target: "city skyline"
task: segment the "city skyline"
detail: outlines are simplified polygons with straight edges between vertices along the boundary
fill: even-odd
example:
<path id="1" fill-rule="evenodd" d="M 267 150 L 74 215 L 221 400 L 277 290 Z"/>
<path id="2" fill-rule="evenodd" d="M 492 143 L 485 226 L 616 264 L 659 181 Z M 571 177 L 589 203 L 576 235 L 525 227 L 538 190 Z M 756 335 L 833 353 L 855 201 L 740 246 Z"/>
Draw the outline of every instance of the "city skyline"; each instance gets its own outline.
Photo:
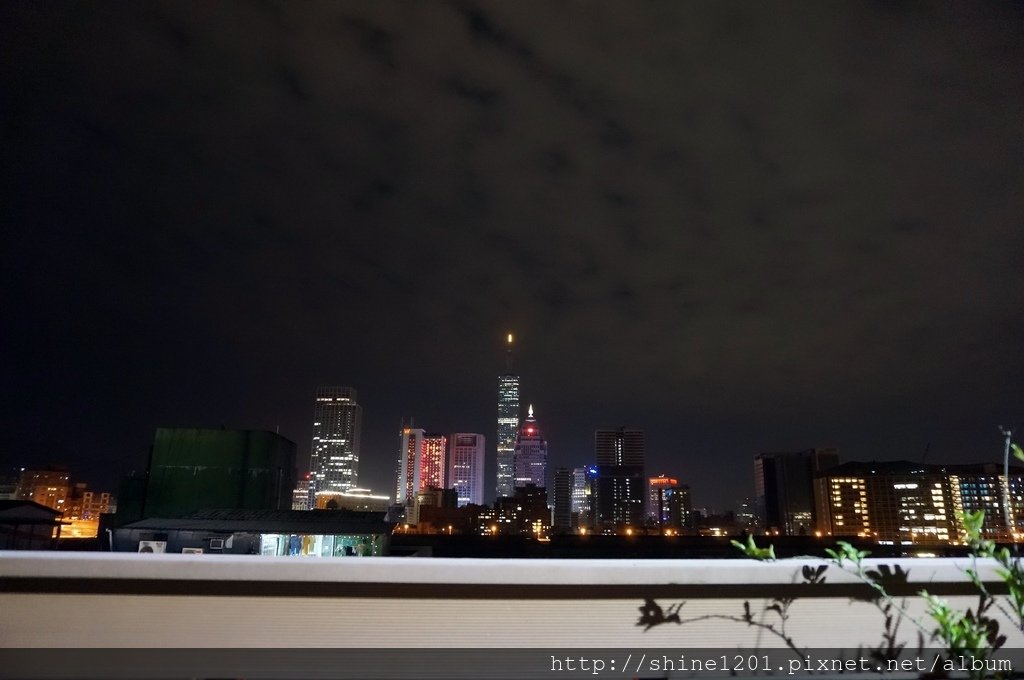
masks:
<path id="1" fill-rule="evenodd" d="M 694 487 L 696 502 L 716 512 L 725 512 L 733 510 L 748 497 L 755 497 L 758 491 L 757 482 L 757 474 L 756 469 L 750 475 L 749 485 L 744 485 L 743 475 L 733 475 L 732 484 L 725 488 L 736 490 L 721 494 L 717 494 L 710 489 L 715 484 L 702 488 L 699 484 Z M 396 472 L 393 466 L 391 476 L 382 475 L 384 464 L 375 458 L 370 465 L 373 469 L 371 473 L 377 481 L 383 482 L 378 485 L 366 484 L 354 484 L 353 487 L 358 486 L 382 491 L 395 488 L 402 483 L 399 478 L 402 462 L 401 458 Z M 322 408 L 321 400 L 326 399 L 325 394 L 329 391 L 333 396 L 335 391 L 341 390 L 344 394 L 346 399 L 352 398 L 352 405 L 359 412 L 355 417 L 358 431 L 361 425 L 362 407 L 354 401 L 357 390 L 351 387 L 334 387 L 326 388 L 322 387 L 316 389 L 316 399 L 318 418 L 324 418 L 319 409 Z M 589 454 L 585 454 L 583 458 L 578 459 L 566 460 L 564 455 L 556 458 L 562 462 L 555 464 L 548 462 L 548 467 L 552 470 L 556 467 L 567 466 L 571 467 L 594 466 L 596 458 L 595 454 L 592 449 Z M 316 477 L 312 469 L 316 462 L 316 456 L 312 455 L 317 445 L 318 438 L 317 434 L 319 419 L 314 424 L 313 430 L 314 434 L 313 439 L 314 443 L 308 456 L 300 451 L 297 466 L 299 473 L 299 478 L 302 478 L 305 466 L 303 461 L 310 460 L 310 474 Z M 981 456 L 972 461 L 954 457 L 941 462 L 945 464 L 956 465 L 971 463 L 989 463 L 997 461 L 1004 440 L 1000 438 L 998 448 L 989 457 Z M 418 438 L 425 448 L 428 438 L 439 438 L 444 440 L 445 456 L 449 450 L 447 442 L 449 435 L 445 434 L 427 434 L 423 428 L 411 428 L 403 426 L 399 434 L 420 433 Z M 70 470 L 76 473 L 76 477 L 91 480 L 97 479 L 104 480 L 113 480 L 104 482 L 111 490 L 116 490 L 121 474 L 92 475 L 84 474 L 77 474 L 75 466 L 70 466 Z M 497 471 L 496 462 L 493 449 L 486 449 L 484 458 L 485 462 L 485 479 L 494 479 Z M 651 472 L 665 473 L 680 478 L 681 482 L 687 486 L 692 486 L 688 482 L 688 478 L 685 472 L 681 472 L 676 469 L 670 469 L 672 464 L 670 462 L 668 466 L 663 465 L 656 470 L 651 470 Z M 595 435 L 599 436 L 611 432 L 607 428 L 598 426 L 587 433 L 590 440 L 587 444 L 592 444 Z M 61 461 L 46 461 L 35 466 L 38 467 L 47 468 L 55 466 L 59 469 L 66 464 Z M 749 456 L 750 460 L 755 462 L 767 455 L 781 455 L 769 453 L 765 450 L 759 450 Z M 495 500 L 487 493 L 489 484 L 485 481 L 484 487 L 485 491 L 483 497 L 485 502 L 489 504 Z M 448 417 L 441 419 L 445 422 L 463 422 L 457 417 Z M 877 460 L 902 460 L 908 457 L 901 457 L 897 455 Z M 930 443 L 923 452 L 922 461 L 927 458 L 931 445 Z M 528 404 L 526 409 L 528 418 L 532 418 L 532 404 Z M 141 468 L 136 467 L 131 469 L 125 468 L 123 472 L 137 471 Z M 860 458 L 856 461 L 865 462 L 876 458 Z M 515 375 L 517 391 L 519 386 L 519 376 Z M 517 422 L 525 422 L 526 418 L 517 418 Z M 435 447 L 435 454 L 442 449 Z M 517 426 L 517 433 L 523 427 Z M 581 448 L 576 441 L 576 449 Z M 618 427 L 619 430 L 631 428 Z M 403 450 L 400 445 L 399 456 Z M 179 425 L 184 428 L 191 425 Z M 107 472 L 116 473 L 116 469 Z M 411 477 L 407 483 L 412 484 Z M 403 435 L 402 442 L 403 446 L 405 440 Z M 643 432 L 644 428 L 640 428 L 639 432 Z M 358 452 L 355 457 L 358 462 Z M 700 478 L 701 474 L 693 477 Z M 712 479 L 712 482 L 721 480 Z M 421 484 L 422 487 L 430 484 Z M 737 484 L 737 478 L 741 481 Z M 451 483 L 445 486 L 451 487 Z M 281 429 L 278 426 L 275 430 Z M 271 428 L 261 428 L 269 430 Z M 535 419 L 531 422 L 536 423 Z"/>
<path id="2" fill-rule="evenodd" d="M 1002 458 L 1000 427 L 1024 428 L 1024 317 L 1022 152 L 1024 9 L 1014 4 L 635 4 L 349 2 L 312 6 L 270 3 L 226 5 L 212 11 L 160 0 L 142 5 L 7 3 L 0 7 L 3 169 L 0 184 L 7 238 L 0 259 L 5 295 L 5 408 L 0 410 L 0 468 L 64 463 L 93 488 L 112 489 L 121 471 L 144 469 L 156 427 L 262 428 L 296 441 L 300 462 L 311 454 L 310 395 L 321 385 L 351 385 L 364 410 L 357 482 L 383 493 L 394 489 L 396 426 L 404 414 L 432 432 L 478 432 L 496 446 L 496 390 L 507 332 L 515 333 L 519 398 L 542 413 L 552 468 L 587 465 L 596 428 L 632 426 L 647 432 L 646 469 L 689 485 L 696 505 L 724 506 L 751 493 L 751 457 L 765 452 L 837 447 L 846 459 L 973 463 Z M 486 456 L 488 496 L 496 480 L 492 447 Z"/>

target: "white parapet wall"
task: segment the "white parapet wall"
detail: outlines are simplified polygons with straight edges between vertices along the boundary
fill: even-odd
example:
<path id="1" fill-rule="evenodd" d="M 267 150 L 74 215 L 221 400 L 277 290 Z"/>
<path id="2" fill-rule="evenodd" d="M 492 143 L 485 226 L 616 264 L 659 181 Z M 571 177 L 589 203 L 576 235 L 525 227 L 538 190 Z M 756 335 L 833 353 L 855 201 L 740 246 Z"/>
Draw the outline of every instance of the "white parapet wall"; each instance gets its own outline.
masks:
<path id="1" fill-rule="evenodd" d="M 581 675 L 639 678 L 793 676 L 850 678 L 851 665 L 908 664 L 886 678 L 923 676 L 939 661 L 942 644 L 931 639 L 935 626 L 919 593 L 926 589 L 962 611 L 978 605 L 978 591 L 965 576 L 970 559 L 865 559 L 864 566 L 883 575 L 894 600 L 882 600 L 852 572 L 812 557 L 766 562 L 738 559 L 651 560 L 477 559 L 358 557 L 340 559 L 180 554 L 0 552 L 0 678 L 288 678 L 383 679 L 390 678 L 563 678 Z M 1019 626 L 994 607 L 1000 633 L 1008 636 L 1000 662 L 1024 670 L 1024 644 Z M 993 593 L 1002 591 L 993 562 L 973 564 Z M 879 661 L 895 648 L 902 661 Z"/>
<path id="2" fill-rule="evenodd" d="M 424 558 L 358 558 L 333 560 L 168 554 L 0 552 L 0 648 L 292 649 L 377 649 L 412 648 L 717 649 L 748 653 L 779 648 L 865 650 L 884 645 L 885 617 L 871 591 L 854 574 L 815 558 L 762 562 L 747 560 L 505 560 Z M 977 594 L 963 571 L 972 565 L 968 559 L 868 559 L 864 566 L 893 576 L 887 581 L 905 619 L 896 630 L 897 643 L 928 647 L 931 628 L 919 590 L 929 590 L 962 610 L 977 605 Z M 1019 626 L 1006 619 L 999 624 L 1009 647 L 1024 648 Z M 993 562 L 978 563 L 980 576 L 995 589 L 999 583 Z M 825 564 L 818 583 L 806 583 Z"/>

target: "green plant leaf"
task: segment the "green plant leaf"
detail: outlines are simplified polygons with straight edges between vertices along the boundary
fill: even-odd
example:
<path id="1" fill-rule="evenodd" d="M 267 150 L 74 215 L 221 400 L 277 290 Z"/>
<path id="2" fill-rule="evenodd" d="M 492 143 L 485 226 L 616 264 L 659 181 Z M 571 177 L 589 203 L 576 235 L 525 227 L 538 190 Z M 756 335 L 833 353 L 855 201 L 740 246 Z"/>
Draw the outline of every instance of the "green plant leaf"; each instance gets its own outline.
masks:
<path id="1" fill-rule="evenodd" d="M 733 539 L 729 542 L 746 556 L 753 559 L 764 561 L 774 561 L 776 558 L 773 545 L 769 544 L 767 548 L 761 548 L 757 546 L 753 536 L 748 534 L 746 545 Z"/>
<path id="2" fill-rule="evenodd" d="M 1018 445 L 1014 443 L 1011 443 L 1010 446 L 1014 456 L 1020 460 L 1024 461 L 1024 450 Z"/>

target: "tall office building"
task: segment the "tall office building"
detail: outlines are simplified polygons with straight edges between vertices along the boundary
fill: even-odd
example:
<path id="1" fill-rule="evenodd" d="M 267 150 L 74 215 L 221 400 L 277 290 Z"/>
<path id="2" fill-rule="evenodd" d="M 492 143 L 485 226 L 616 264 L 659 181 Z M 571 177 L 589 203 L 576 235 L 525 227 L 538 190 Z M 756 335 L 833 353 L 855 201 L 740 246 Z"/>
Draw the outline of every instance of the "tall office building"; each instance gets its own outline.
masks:
<path id="1" fill-rule="evenodd" d="M 449 440 L 449 459 L 448 476 L 449 484 L 457 493 L 457 506 L 462 507 L 469 504 L 482 505 L 484 492 L 485 438 L 483 434 L 469 433 L 453 433 Z"/>
<path id="2" fill-rule="evenodd" d="M 761 526 L 768 532 L 779 532 L 785 535 L 808 535 L 815 527 L 814 478 L 820 473 L 839 464 L 838 450 L 832 448 L 780 453 L 764 453 L 755 457 L 754 465 L 755 479 L 755 500 Z"/>
<path id="3" fill-rule="evenodd" d="M 510 332 L 507 337 L 505 373 L 498 376 L 497 451 L 497 497 L 513 497 L 515 484 L 513 465 L 515 443 L 519 424 L 520 403 L 519 388 L 519 376 L 513 372 L 512 360 L 513 336 Z"/>
<path id="4" fill-rule="evenodd" d="M 646 443 L 645 432 L 641 429 L 621 427 L 613 429 L 600 429 L 595 432 L 595 457 L 598 469 L 596 515 L 596 525 L 609 529 L 643 525 L 644 521 L 646 481 L 644 477 L 644 464 Z"/>
<path id="5" fill-rule="evenodd" d="M 527 417 L 519 429 L 515 442 L 513 460 L 514 486 L 518 488 L 531 484 L 540 488 L 551 489 L 547 477 L 547 470 L 548 450 L 547 443 L 533 413 L 533 409 L 531 404 Z"/>
<path id="6" fill-rule="evenodd" d="M 669 515 L 668 524 L 673 527 L 683 529 L 694 529 L 696 524 L 692 504 L 690 489 L 688 485 L 683 484 L 672 488 L 670 496 L 668 500 L 669 510 Z"/>
<path id="7" fill-rule="evenodd" d="M 400 434 L 395 502 L 400 505 L 404 505 L 415 498 L 415 493 L 424 487 L 421 478 L 421 463 L 424 453 L 424 430 L 419 428 L 407 427 L 403 424 Z"/>
<path id="8" fill-rule="evenodd" d="M 356 390 L 349 387 L 330 386 L 317 388 L 314 406 L 314 422 L 310 471 L 313 475 L 314 491 L 344 491 L 357 486 L 360 448 L 361 418 L 361 408 L 358 404 Z"/>
<path id="9" fill-rule="evenodd" d="M 423 440 L 423 454 L 420 465 L 420 486 L 417 491 L 427 487 L 434 487 L 440 489 L 449 489 L 447 475 L 448 435 L 433 433 L 425 433 Z"/>
<path id="10" fill-rule="evenodd" d="M 670 514 L 672 490 L 679 485 L 677 479 L 662 475 L 648 478 L 648 500 L 647 515 L 649 520 L 660 526 L 670 521 Z"/>
<path id="11" fill-rule="evenodd" d="M 400 441 L 398 471 L 398 477 L 396 487 L 396 503 L 402 505 L 415 501 L 415 494 L 429 487 L 440 489 L 447 488 L 447 459 L 448 435 L 427 433 L 422 429 L 403 426 L 400 432 Z"/>
<path id="12" fill-rule="evenodd" d="M 553 504 L 552 529 L 559 533 L 567 533 L 573 529 L 572 516 L 573 494 L 573 470 L 563 467 L 555 468 L 553 476 Z"/>
<path id="13" fill-rule="evenodd" d="M 573 468 L 572 495 L 571 508 L 573 529 L 584 528 L 588 529 L 593 527 L 594 519 L 596 489 L 598 470 L 596 466 Z"/>

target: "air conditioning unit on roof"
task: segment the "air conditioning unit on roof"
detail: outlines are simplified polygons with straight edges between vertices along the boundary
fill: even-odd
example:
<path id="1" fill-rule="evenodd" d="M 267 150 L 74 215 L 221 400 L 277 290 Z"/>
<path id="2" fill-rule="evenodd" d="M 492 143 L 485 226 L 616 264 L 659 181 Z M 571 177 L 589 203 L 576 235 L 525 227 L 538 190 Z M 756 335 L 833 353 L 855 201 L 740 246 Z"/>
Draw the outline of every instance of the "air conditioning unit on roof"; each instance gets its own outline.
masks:
<path id="1" fill-rule="evenodd" d="M 148 541 L 144 540 L 139 542 L 138 553 L 165 553 L 166 551 L 167 541 Z"/>

